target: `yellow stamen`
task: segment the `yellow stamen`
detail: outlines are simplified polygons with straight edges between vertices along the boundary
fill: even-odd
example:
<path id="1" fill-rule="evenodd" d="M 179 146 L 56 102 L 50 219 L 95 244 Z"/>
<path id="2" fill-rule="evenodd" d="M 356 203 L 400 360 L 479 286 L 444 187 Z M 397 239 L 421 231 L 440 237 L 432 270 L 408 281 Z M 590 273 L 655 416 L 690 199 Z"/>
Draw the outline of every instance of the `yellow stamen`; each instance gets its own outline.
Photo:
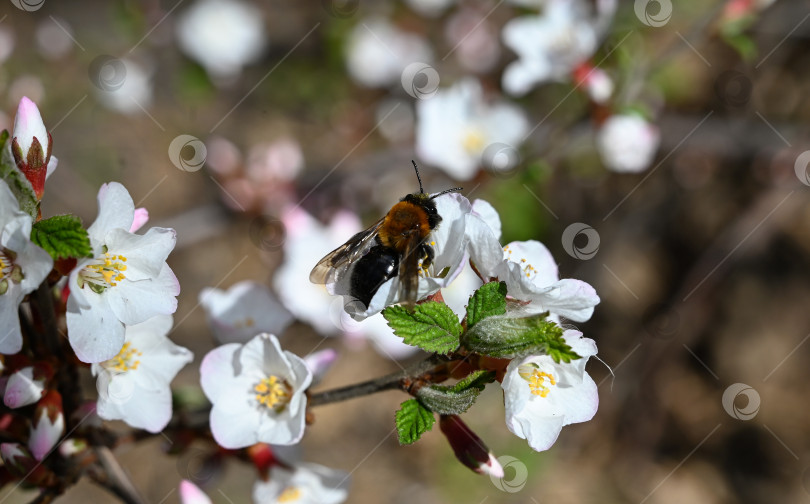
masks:
<path id="1" fill-rule="evenodd" d="M 137 369 L 141 361 L 134 358 L 144 355 L 136 348 L 131 346 L 131 342 L 126 342 L 123 346 L 118 355 L 101 364 L 102 366 L 108 369 L 120 372 L 124 372 Z"/>
<path id="2" fill-rule="evenodd" d="M 528 382 L 532 394 L 545 398 L 547 397 L 551 390 L 550 386 L 554 386 L 558 383 L 552 374 L 539 370 L 536 365 L 531 363 L 522 365 L 519 367 L 518 372 L 521 377 Z"/>
<path id="3" fill-rule="evenodd" d="M 273 409 L 279 412 L 288 404 L 292 396 L 292 387 L 285 381 L 274 375 L 270 375 L 257 383 L 253 389 L 256 393 L 255 398 L 259 403 L 269 409 Z"/>
<path id="4" fill-rule="evenodd" d="M 79 283 L 82 287 L 87 283 L 92 290 L 99 293 L 109 287 L 113 287 L 126 278 L 124 272 L 128 269 L 126 264 L 127 258 L 122 255 L 112 255 L 107 251 L 101 256 L 95 258 L 93 262 L 84 267 L 79 276 Z"/>
<path id="5" fill-rule="evenodd" d="M 485 145 L 485 137 L 478 129 L 471 129 L 466 132 L 462 141 L 463 148 L 469 153 L 477 154 L 481 152 Z"/>
<path id="6" fill-rule="evenodd" d="M 301 495 L 301 491 L 298 487 L 294 487 L 286 487 L 277 498 L 277 502 L 281 503 L 290 502 L 294 502 L 300 499 Z"/>

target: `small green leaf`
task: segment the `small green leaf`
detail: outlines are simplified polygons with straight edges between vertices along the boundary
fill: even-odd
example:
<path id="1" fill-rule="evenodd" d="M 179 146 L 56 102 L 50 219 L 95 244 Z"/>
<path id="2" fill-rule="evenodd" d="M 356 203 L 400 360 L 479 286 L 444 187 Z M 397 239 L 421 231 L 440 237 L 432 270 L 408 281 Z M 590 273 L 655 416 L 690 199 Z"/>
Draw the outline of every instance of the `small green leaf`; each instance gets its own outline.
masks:
<path id="1" fill-rule="evenodd" d="M 521 318 L 506 316 L 494 316 L 481 321 L 465 333 L 462 339 L 462 345 L 473 352 L 497 358 L 512 358 L 530 355 L 548 354 L 557 364 L 561 361 L 566 362 L 580 358 L 564 340 L 562 329 L 552 321 L 546 320 L 547 313 Z"/>
<path id="2" fill-rule="evenodd" d="M 50 254 L 54 260 L 68 258 L 80 258 L 90 256 L 92 252 L 87 232 L 82 227 L 81 220 L 75 215 L 59 215 L 34 223 L 31 235 L 31 240 Z"/>
<path id="3" fill-rule="evenodd" d="M 426 408 L 415 399 L 409 399 L 402 403 L 400 408 L 396 413 L 396 425 L 400 444 L 405 445 L 414 443 L 420 438 L 422 434 L 432 429 L 435 419 L 434 414 Z"/>
<path id="4" fill-rule="evenodd" d="M 472 406 L 480 393 L 485 387 L 487 383 L 491 383 L 495 378 L 495 372 L 483 370 L 477 370 L 455 384 L 451 386 L 432 385 L 420 388 L 415 395 L 428 410 L 444 415 L 461 414 Z"/>
<path id="5" fill-rule="evenodd" d="M 406 344 L 418 347 L 429 352 L 434 352 L 445 355 L 459 346 L 459 339 L 462 329 L 457 317 L 453 311 L 444 303 L 429 301 L 415 306 L 412 312 L 401 306 L 391 306 L 382 311 L 383 315 L 396 335 L 402 338 Z"/>
<path id="6" fill-rule="evenodd" d="M 468 410 L 474 403 L 480 392 L 477 388 L 466 389 L 459 392 L 454 392 L 451 388 L 437 385 L 421 387 L 416 393 L 419 402 L 430 411 L 443 415 L 461 414 Z"/>
<path id="7" fill-rule="evenodd" d="M 495 372 L 484 370 L 478 370 L 473 372 L 458 382 L 450 388 L 454 391 L 458 392 L 469 389 L 474 388 L 478 389 L 480 391 L 484 389 L 487 384 L 493 382 L 495 378 Z"/>
<path id="8" fill-rule="evenodd" d="M 485 318 L 496 315 L 502 315 L 506 313 L 506 296 L 507 290 L 505 282 L 498 282 L 494 281 L 486 284 L 479 288 L 470 298 L 467 308 L 467 324 L 469 328 Z"/>

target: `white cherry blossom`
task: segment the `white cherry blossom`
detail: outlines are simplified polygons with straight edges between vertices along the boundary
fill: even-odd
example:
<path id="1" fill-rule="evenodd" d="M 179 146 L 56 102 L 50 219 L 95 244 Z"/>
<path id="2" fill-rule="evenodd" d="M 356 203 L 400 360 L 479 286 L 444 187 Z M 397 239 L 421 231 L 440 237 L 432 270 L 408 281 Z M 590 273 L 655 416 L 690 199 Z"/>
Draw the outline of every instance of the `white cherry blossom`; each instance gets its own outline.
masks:
<path id="1" fill-rule="evenodd" d="M 556 440 L 563 426 L 588 421 L 596 414 L 599 402 L 597 386 L 593 380 L 584 370 L 589 357 L 597 354 L 595 341 L 583 337 L 579 331 L 569 330 L 564 332 L 563 338 L 581 358 L 567 363 L 557 363 L 548 355 L 532 356 L 510 362 L 501 386 L 504 392 L 506 423 L 509 430 L 519 437 L 527 440 L 531 448 L 537 451 L 548 450 Z"/>
<path id="2" fill-rule="evenodd" d="M 173 272 L 166 263 L 166 258 L 174 247 L 176 239 L 174 229 L 152 228 L 142 235 L 133 234 L 130 230 L 135 220 L 135 210 L 133 201 L 126 189 L 120 184 L 113 182 L 102 186 L 98 194 L 99 214 L 96 220 L 88 229 L 93 258 L 80 260 L 70 275 L 68 284 L 70 291 L 67 303 L 68 338 L 78 358 L 84 362 L 102 362 L 116 356 L 124 345 L 125 333 L 124 326 L 138 324 L 154 316 L 172 314 L 176 309 L 180 286 Z"/>
<path id="3" fill-rule="evenodd" d="M 225 448 L 234 449 L 246 447 L 259 442 L 271 444 L 288 445 L 298 443 L 304 434 L 306 402 L 305 390 L 310 386 L 313 376 L 303 359 L 288 351 L 282 350 L 275 335 L 260 334 L 244 344 L 230 343 L 216 348 L 206 355 L 201 365 L 201 384 L 204 392 L 213 405 L 210 415 L 210 427 L 215 440 Z"/>
<path id="4" fill-rule="evenodd" d="M 116 356 L 106 361 L 91 365 L 91 373 L 97 377 L 97 387 L 99 394 L 97 405 L 97 415 L 106 420 L 122 420 L 131 426 L 153 432 L 160 432 L 172 418 L 172 398 L 170 383 L 181 369 L 193 360 L 192 352 L 173 343 L 167 336 L 173 323 L 171 315 L 158 315 L 142 323 L 126 327 L 124 344 Z"/>

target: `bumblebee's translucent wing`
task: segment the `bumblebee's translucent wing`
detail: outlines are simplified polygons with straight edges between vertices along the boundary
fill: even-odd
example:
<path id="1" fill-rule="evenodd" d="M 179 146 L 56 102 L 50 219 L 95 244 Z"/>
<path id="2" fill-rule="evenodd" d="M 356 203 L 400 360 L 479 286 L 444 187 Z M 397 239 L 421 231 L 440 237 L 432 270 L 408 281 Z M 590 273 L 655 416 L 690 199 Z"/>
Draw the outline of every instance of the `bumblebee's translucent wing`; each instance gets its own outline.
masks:
<path id="1" fill-rule="evenodd" d="M 335 282 L 341 274 L 345 272 L 350 264 L 360 258 L 370 247 L 374 245 L 378 231 L 383 222 L 384 218 L 382 218 L 367 229 L 358 233 L 353 236 L 345 243 L 328 254 L 317 263 L 310 273 L 310 281 L 317 284 L 327 284 Z"/>
<path id="2" fill-rule="evenodd" d="M 415 236 L 406 241 L 406 248 L 400 261 L 399 279 L 400 283 L 400 289 L 399 296 L 401 305 L 410 310 L 415 306 L 418 295 L 418 286 L 422 241 Z"/>

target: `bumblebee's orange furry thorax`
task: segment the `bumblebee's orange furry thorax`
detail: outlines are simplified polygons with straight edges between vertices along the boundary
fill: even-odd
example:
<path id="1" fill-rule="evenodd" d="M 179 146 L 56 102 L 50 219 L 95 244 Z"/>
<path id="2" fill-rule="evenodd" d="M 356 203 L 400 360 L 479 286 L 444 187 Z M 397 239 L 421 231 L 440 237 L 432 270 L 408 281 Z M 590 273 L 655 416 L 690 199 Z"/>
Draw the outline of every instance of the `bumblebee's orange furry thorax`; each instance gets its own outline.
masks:
<path id="1" fill-rule="evenodd" d="M 401 252 L 405 250 L 408 242 L 414 239 L 414 234 L 421 242 L 431 231 L 427 213 L 421 206 L 405 201 L 401 201 L 393 206 L 386 216 L 379 230 L 379 238 L 383 245 Z"/>

